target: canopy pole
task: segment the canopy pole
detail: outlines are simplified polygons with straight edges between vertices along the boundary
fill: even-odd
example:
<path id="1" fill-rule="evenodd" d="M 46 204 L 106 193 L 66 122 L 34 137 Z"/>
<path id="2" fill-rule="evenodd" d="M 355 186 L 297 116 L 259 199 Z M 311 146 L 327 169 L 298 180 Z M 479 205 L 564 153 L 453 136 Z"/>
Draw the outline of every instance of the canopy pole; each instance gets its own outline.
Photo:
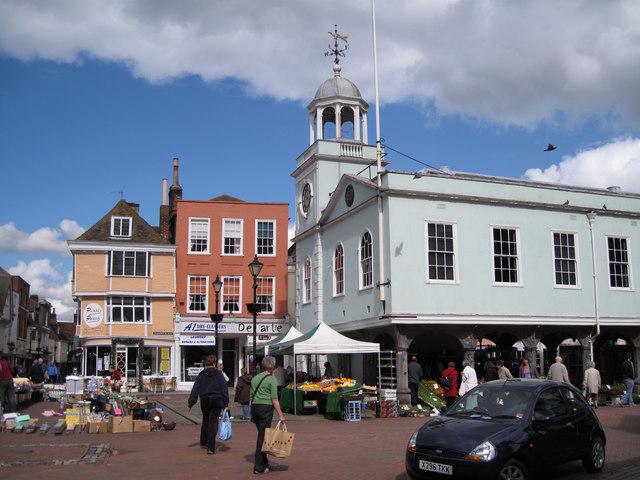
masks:
<path id="1" fill-rule="evenodd" d="M 294 402 L 294 418 L 297 414 L 297 378 L 296 374 L 297 366 L 295 350 L 293 355 L 294 361 L 294 388 L 293 392 Z"/>
<path id="2" fill-rule="evenodd" d="M 381 362 L 380 351 L 378 351 L 378 390 L 381 390 Z"/>

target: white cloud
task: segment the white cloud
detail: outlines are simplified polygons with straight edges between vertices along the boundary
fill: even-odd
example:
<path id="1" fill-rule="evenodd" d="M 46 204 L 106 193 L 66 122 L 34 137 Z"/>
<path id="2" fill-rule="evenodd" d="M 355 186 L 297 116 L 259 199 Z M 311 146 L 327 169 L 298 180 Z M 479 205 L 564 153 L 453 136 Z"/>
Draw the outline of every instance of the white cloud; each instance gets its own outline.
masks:
<path id="1" fill-rule="evenodd" d="M 291 246 L 293 242 L 292 240 L 295 236 L 295 223 L 289 223 L 288 226 L 288 244 L 289 248 Z"/>
<path id="2" fill-rule="evenodd" d="M 57 253 L 68 253 L 69 251 L 65 240 L 76 238 L 85 231 L 76 221 L 65 219 L 60 222 L 59 228 L 42 227 L 30 233 L 18 229 L 14 223 L 9 223 L 0 225 L 0 250 L 9 251 L 54 252 Z"/>
<path id="3" fill-rule="evenodd" d="M 472 2 L 457 0 L 405 0 L 401 2 L 378 2 L 378 18 L 381 95 L 384 101 L 416 100 L 433 104 L 441 113 L 465 115 L 500 123 L 532 126 L 543 120 L 555 120 L 560 112 L 574 120 L 593 115 L 612 116 L 630 124 L 640 124 L 640 97 L 637 93 L 637 79 L 640 68 L 640 1 L 597 2 L 542 0 L 514 2 L 510 0 L 479 0 Z M 343 73 L 358 84 L 370 100 L 372 89 L 370 1 L 333 0 L 285 0 L 278 2 L 238 2 L 187 0 L 180 2 L 165 0 L 72 0 L 49 2 L 30 0 L 6 0 L 0 3 L 0 51 L 24 60 L 47 59 L 62 62 L 80 62 L 87 57 L 126 64 L 136 75 L 157 83 L 193 73 L 210 82 L 230 77 L 245 82 L 250 93 L 270 95 L 279 99 L 309 100 L 321 80 L 330 75 L 330 63 L 321 56 L 329 40 L 327 32 L 337 20 L 351 42 L 348 58 L 343 61 Z"/>
<path id="4" fill-rule="evenodd" d="M 573 156 L 564 156 L 560 164 L 554 164 L 543 170 L 538 168 L 531 168 L 525 172 L 524 177 L 531 180 L 581 186 L 605 188 L 609 186 L 620 186 L 625 191 L 636 192 L 640 193 L 640 138 L 633 138 L 629 137 L 615 140 L 599 147 L 581 151 Z"/>
<path id="5" fill-rule="evenodd" d="M 60 274 L 58 270 L 61 266 L 53 266 L 48 258 L 44 258 L 28 262 L 20 261 L 13 267 L 9 268 L 9 273 L 20 276 L 30 284 L 30 293 L 38 295 L 42 298 L 48 300 L 56 310 L 59 320 L 64 321 L 72 321 L 75 305 L 72 299 L 71 288 L 71 272 L 68 272 L 64 275 Z"/>

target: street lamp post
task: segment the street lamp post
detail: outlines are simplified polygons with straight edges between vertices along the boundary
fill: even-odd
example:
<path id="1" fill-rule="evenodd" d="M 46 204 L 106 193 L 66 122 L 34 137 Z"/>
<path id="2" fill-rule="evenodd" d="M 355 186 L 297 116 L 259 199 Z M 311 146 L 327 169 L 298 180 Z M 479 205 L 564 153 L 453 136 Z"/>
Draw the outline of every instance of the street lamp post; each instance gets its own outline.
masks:
<path id="1" fill-rule="evenodd" d="M 254 374 L 258 372 L 256 359 L 257 357 L 257 349 L 256 351 L 257 343 L 257 316 L 260 312 L 260 308 L 257 302 L 257 279 L 263 267 L 263 265 L 255 254 L 253 261 L 248 265 L 250 272 L 253 277 L 253 303 L 247 305 L 248 310 L 253 314 L 253 352 Z"/>
<path id="2" fill-rule="evenodd" d="M 214 289 L 215 295 L 215 314 L 210 315 L 211 320 L 215 325 L 215 341 L 216 351 L 219 351 L 219 323 L 223 320 L 224 315 L 219 313 L 219 296 L 221 289 L 223 285 L 223 280 L 222 282 L 217 274 L 215 279 L 212 283 Z"/>

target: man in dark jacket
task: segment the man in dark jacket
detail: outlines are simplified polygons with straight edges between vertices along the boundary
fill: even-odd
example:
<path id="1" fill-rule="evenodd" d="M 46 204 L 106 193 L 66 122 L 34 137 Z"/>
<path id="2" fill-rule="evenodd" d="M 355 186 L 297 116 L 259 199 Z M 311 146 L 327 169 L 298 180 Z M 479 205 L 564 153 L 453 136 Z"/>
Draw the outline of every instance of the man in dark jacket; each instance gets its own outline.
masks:
<path id="1" fill-rule="evenodd" d="M 218 420 L 223 409 L 228 407 L 229 400 L 227 383 L 221 371 L 216 368 L 216 363 L 217 359 L 215 355 L 210 355 L 205 358 L 204 364 L 205 368 L 197 375 L 188 400 L 188 405 L 189 409 L 193 408 L 199 397 L 203 418 L 200 437 L 200 444 L 202 448 L 207 448 L 207 454 L 215 454 L 215 444 L 218 427 Z"/>
<path id="2" fill-rule="evenodd" d="M 250 394 L 252 375 L 247 373 L 247 369 L 242 367 L 241 374 L 237 381 L 235 391 L 234 401 L 242 405 L 243 413 L 243 418 L 246 420 L 250 420 L 251 415 L 250 400 Z"/>
<path id="3" fill-rule="evenodd" d="M 630 406 L 635 406 L 633 399 L 633 392 L 635 381 L 635 371 L 634 366 L 632 362 L 632 353 L 626 353 L 625 358 L 622 364 L 622 376 L 626 391 L 622 401 L 623 404 L 627 404 Z"/>
<path id="4" fill-rule="evenodd" d="M 417 361 L 417 357 L 413 356 L 408 366 L 408 383 L 411 394 L 411 402 L 412 406 L 416 406 L 418 403 L 418 395 L 419 385 L 423 375 L 422 367 Z"/>

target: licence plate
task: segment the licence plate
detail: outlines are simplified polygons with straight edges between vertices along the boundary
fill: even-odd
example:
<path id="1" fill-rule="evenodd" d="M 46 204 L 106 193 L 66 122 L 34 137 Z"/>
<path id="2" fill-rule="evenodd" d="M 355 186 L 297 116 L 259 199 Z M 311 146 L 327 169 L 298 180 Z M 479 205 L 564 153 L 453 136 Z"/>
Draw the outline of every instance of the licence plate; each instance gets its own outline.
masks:
<path id="1" fill-rule="evenodd" d="M 424 460 L 419 460 L 419 468 L 422 470 L 449 475 L 453 475 L 453 469 L 451 465 L 442 464 L 428 461 Z"/>

